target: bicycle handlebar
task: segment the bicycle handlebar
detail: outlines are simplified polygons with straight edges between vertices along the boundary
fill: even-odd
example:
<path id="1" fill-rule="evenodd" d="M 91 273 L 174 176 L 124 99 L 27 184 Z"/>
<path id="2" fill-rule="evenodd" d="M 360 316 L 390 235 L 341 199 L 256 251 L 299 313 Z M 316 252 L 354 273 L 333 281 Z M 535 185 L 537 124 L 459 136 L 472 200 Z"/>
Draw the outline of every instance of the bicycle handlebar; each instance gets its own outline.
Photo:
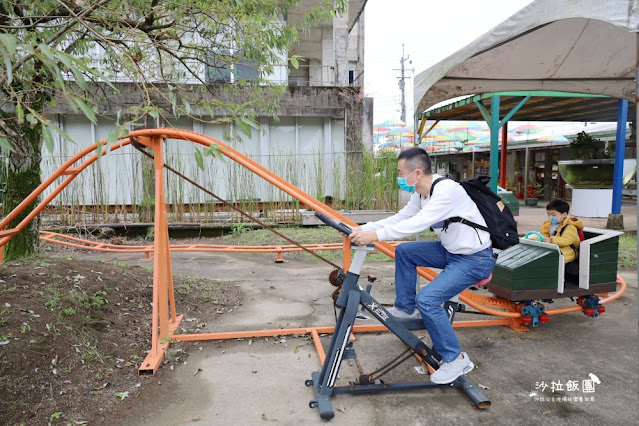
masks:
<path id="1" fill-rule="evenodd" d="M 322 213 L 315 212 L 315 216 L 327 225 L 332 227 L 344 234 L 349 235 L 353 232 L 351 228 L 345 224 L 341 222 L 337 222 L 328 216 Z"/>

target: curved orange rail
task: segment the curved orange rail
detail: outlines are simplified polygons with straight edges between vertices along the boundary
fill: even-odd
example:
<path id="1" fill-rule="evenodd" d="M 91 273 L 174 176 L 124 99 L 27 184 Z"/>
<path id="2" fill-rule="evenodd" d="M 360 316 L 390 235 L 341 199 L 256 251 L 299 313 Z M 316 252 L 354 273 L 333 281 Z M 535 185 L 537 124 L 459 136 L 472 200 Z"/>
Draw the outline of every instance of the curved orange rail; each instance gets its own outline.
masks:
<path id="1" fill-rule="evenodd" d="M 66 246 L 79 249 L 117 253 L 143 253 L 149 258 L 154 249 L 154 245 L 121 245 L 88 240 L 64 234 L 48 231 L 40 231 L 41 236 L 39 240 L 47 242 Z M 177 244 L 168 246 L 171 252 L 232 252 L 275 253 L 279 255 L 282 253 L 303 251 L 304 249 L 295 245 L 273 245 L 251 246 L 224 245 L 206 244 Z M 324 244 L 302 244 L 304 248 L 315 251 L 330 250 L 343 250 L 343 243 L 326 243 Z M 390 242 L 391 245 L 395 246 L 402 243 L 401 241 Z"/>
<path id="2" fill-rule="evenodd" d="M 352 226 L 357 226 L 354 222 L 221 141 L 191 131 L 167 128 L 132 130 L 128 136 L 107 147 L 105 138 L 85 148 L 65 162 L 0 222 L 0 249 L 42 211 L 75 177 L 98 159 L 97 150 L 103 155 L 129 145 L 133 139 L 154 151 L 155 183 L 156 202 L 155 207 L 155 224 L 157 228 L 153 248 L 154 255 L 153 330 L 151 351 L 140 369 L 141 374 L 154 374 L 162 359 L 166 348 L 182 317 L 176 314 L 169 252 L 173 249 L 168 245 L 168 228 L 164 190 L 163 144 L 167 138 L 188 141 L 209 147 L 215 145 L 222 154 L 251 171 L 315 211 L 323 213 Z M 468 321 L 466 325 L 458 324 L 456 326 L 490 325 L 521 326 L 521 316 L 512 302 L 495 303 L 495 299 L 465 291 L 460 296 L 461 301 L 486 314 L 505 318 L 501 320 Z M 55 180 L 63 176 L 67 177 L 46 197 L 14 228 L 5 230 L 6 226 L 12 221 L 47 188 L 54 184 Z M 388 256 L 394 259 L 394 246 L 386 242 L 375 242 L 376 248 Z M 627 287 L 623 279 L 617 278 L 621 289 L 613 295 L 603 299 L 601 303 L 607 303 L 620 297 Z M 419 275 L 431 281 L 438 275 L 429 268 L 418 268 Z M 582 310 L 580 306 L 551 310 L 545 313 L 552 315 Z M 346 242 L 341 246 L 344 250 L 344 270 L 348 269 L 350 248 Z M 131 246 L 117 251 L 150 252 L 150 247 Z M 109 245 L 97 243 L 93 250 L 112 250 Z M 182 335 L 179 340 L 190 339 L 190 335 Z M 192 338 L 202 340 L 203 336 L 199 334 Z M 184 251 L 192 250 L 194 246 L 187 246 Z M 496 306 L 505 310 L 494 309 L 487 306 Z M 278 334 L 282 331 L 273 329 L 272 333 Z M 52 241 L 53 235 L 44 236 Z M 76 241 L 66 245 L 81 243 Z"/>

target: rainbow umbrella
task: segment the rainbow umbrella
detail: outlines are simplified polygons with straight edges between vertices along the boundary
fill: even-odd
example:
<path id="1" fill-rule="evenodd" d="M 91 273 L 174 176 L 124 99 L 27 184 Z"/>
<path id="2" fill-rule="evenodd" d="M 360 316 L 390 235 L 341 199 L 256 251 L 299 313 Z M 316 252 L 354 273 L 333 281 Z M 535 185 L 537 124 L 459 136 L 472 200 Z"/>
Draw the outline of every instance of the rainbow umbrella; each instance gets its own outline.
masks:
<path id="1" fill-rule="evenodd" d="M 466 126 L 456 126 L 458 127 L 453 127 L 448 129 L 449 132 L 461 132 L 465 133 L 470 130 L 470 128 Z"/>
<path id="2" fill-rule="evenodd" d="M 446 132 L 446 130 L 441 128 L 435 128 L 431 130 L 428 135 L 438 135 L 445 134 Z"/>
<path id="3" fill-rule="evenodd" d="M 388 120 L 384 122 L 383 121 L 382 126 L 390 128 L 399 127 L 405 127 L 406 125 L 406 123 L 400 120 Z"/>
<path id="4" fill-rule="evenodd" d="M 379 146 L 380 150 L 382 148 L 398 148 L 398 146 L 396 144 L 392 143 L 384 143 Z"/>
<path id="5" fill-rule="evenodd" d="M 521 134 L 525 133 L 528 134 L 534 133 L 538 133 L 544 130 L 542 127 L 535 125 L 529 124 L 525 124 L 527 125 L 521 125 L 514 129 L 515 132 Z"/>
<path id="6" fill-rule="evenodd" d="M 470 129 L 476 129 L 483 130 L 487 130 L 486 124 L 483 122 L 467 122 L 467 127 Z"/>
<path id="7" fill-rule="evenodd" d="M 378 133 L 385 133 L 389 131 L 390 129 L 386 127 L 380 126 L 379 127 L 375 127 L 373 128 L 373 132 Z"/>
<path id="8" fill-rule="evenodd" d="M 386 134 L 391 135 L 408 135 L 408 134 L 412 135 L 414 134 L 413 130 L 406 127 L 398 127 L 391 130 Z"/>

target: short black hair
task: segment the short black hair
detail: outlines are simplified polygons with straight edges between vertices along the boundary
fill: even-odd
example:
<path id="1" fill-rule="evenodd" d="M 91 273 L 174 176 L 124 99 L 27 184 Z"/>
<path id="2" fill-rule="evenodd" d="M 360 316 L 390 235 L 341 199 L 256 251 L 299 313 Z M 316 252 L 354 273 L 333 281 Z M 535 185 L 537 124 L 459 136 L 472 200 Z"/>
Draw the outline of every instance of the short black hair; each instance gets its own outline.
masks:
<path id="1" fill-rule="evenodd" d="M 417 147 L 413 147 L 401 151 L 397 158 L 398 161 L 404 159 L 410 169 L 414 170 L 418 168 L 422 170 L 427 175 L 432 174 L 431 162 L 430 158 L 428 154 L 424 149 Z"/>
<path id="2" fill-rule="evenodd" d="M 554 199 L 550 201 L 546 207 L 546 210 L 554 210 L 559 212 L 560 213 L 568 213 L 570 208 L 570 206 L 568 202 L 562 199 Z"/>

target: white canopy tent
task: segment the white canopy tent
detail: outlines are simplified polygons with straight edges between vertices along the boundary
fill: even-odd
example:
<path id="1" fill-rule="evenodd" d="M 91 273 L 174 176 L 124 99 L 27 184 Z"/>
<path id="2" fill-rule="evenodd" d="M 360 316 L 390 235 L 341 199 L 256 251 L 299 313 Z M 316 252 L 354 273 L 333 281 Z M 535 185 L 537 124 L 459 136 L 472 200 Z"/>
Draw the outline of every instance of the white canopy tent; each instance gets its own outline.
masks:
<path id="1" fill-rule="evenodd" d="M 634 101 L 637 48 L 637 32 L 639 28 L 639 0 L 536 0 L 486 34 L 442 61 L 417 75 L 415 79 L 414 102 L 416 114 L 420 113 L 440 102 L 464 95 L 503 91 L 544 90 L 606 95 Z"/>

